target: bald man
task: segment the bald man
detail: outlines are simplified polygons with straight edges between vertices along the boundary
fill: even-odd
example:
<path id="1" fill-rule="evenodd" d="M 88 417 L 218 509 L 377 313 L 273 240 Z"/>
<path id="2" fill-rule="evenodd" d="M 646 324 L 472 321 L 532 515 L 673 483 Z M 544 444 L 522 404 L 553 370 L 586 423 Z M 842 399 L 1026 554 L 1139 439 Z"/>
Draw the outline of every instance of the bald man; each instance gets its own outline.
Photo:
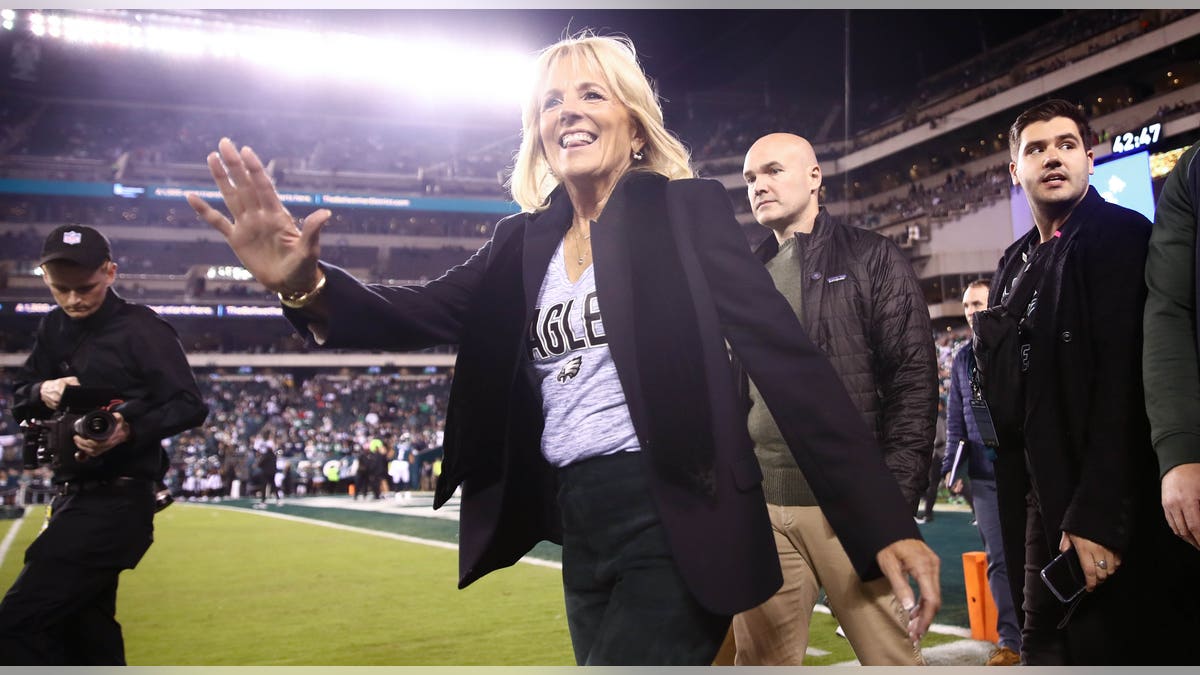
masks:
<path id="1" fill-rule="evenodd" d="M 836 222 L 817 201 L 823 175 L 811 144 L 802 137 L 777 132 L 757 140 L 746 155 L 743 174 L 756 221 L 774 233 L 756 249 L 781 293 L 787 298 L 809 336 L 829 358 L 881 446 L 887 464 L 913 509 L 926 487 L 934 440 L 938 393 L 936 360 L 928 310 L 912 266 L 894 243 L 883 236 Z M 737 665 L 800 665 L 805 654 L 812 614 L 821 588 L 861 663 L 865 665 L 920 665 L 924 658 L 907 636 L 908 619 L 884 578 L 862 582 L 821 511 L 804 475 L 790 456 L 777 427 L 752 382 L 747 382 L 751 408 L 748 423 L 764 478 L 763 485 L 785 579 L 782 589 L 762 606 L 734 617 Z"/>

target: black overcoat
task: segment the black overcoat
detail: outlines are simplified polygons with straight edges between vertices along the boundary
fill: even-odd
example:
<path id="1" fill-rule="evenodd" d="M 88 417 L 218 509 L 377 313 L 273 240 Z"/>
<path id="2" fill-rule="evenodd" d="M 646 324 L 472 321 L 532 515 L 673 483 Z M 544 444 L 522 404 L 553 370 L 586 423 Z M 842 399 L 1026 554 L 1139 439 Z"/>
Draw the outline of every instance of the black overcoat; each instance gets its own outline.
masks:
<path id="1" fill-rule="evenodd" d="M 1185 571 L 1195 557 L 1167 528 L 1161 507 L 1157 461 L 1151 445 L 1142 386 L 1142 317 L 1146 294 L 1144 270 L 1151 225 L 1140 213 L 1107 203 L 1092 186 L 1060 230 L 1060 238 L 1039 285 L 1029 357 L 1023 439 L 1002 439 L 995 466 L 1005 556 L 1017 608 L 1026 600 L 1022 584 L 1040 584 L 1036 569 L 1027 577 L 1027 546 L 1043 544 L 1047 555 L 1057 554 L 1063 530 L 1096 542 L 1122 555 L 1122 568 L 1081 603 L 1067 625 L 1074 663 L 1155 662 L 1160 655 L 1172 662 L 1167 649 L 1147 647 L 1156 640 L 1139 632 L 1145 629 L 1157 632 L 1183 596 L 1195 594 L 1194 573 Z M 1040 236 L 1036 227 L 1008 248 L 1000 262 L 990 304 L 997 305 L 1022 262 L 1022 255 Z M 1042 541 L 1026 541 L 1026 493 L 1035 490 L 1045 531 Z"/>

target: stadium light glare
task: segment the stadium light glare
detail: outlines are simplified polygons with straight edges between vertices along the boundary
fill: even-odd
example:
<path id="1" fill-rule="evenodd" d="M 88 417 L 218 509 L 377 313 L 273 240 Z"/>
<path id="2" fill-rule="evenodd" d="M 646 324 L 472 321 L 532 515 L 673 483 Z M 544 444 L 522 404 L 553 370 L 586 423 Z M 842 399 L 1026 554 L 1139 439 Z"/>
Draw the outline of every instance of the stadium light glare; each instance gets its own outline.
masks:
<path id="1" fill-rule="evenodd" d="M 1 24 L 5 30 L 13 30 L 15 24 L 11 21 L 6 21 L 8 20 L 5 21 Z"/>
<path id="2" fill-rule="evenodd" d="M 148 26 L 146 32 L 146 45 L 154 51 L 170 55 L 191 56 L 199 56 L 205 53 L 205 37 L 192 31 L 154 26 Z"/>
<path id="3" fill-rule="evenodd" d="M 64 37 L 67 41 L 88 44 L 98 43 L 104 28 L 104 24 L 98 21 L 77 17 L 68 17 L 63 23 L 63 30 Z"/>
<path id="4" fill-rule="evenodd" d="M 12 9 L 0 9 L 0 20 L 7 21 L 13 21 L 16 17 L 16 12 Z"/>
<path id="5" fill-rule="evenodd" d="M 447 39 L 382 38 L 341 32 L 317 32 L 285 28 L 242 25 L 227 22 L 149 14 L 97 16 L 32 12 L 27 15 L 31 32 L 77 43 L 144 50 L 177 57 L 209 57 L 225 61 L 238 61 L 267 68 L 284 75 L 318 82 L 325 80 L 353 82 L 388 89 L 421 99 L 460 101 L 480 107 L 513 109 L 526 89 L 523 79 L 533 58 L 528 52 L 509 51 Z M 0 17 L 17 16 L 13 10 L 4 10 Z"/>
<path id="6" fill-rule="evenodd" d="M 313 67 L 319 67 L 322 59 L 321 49 L 313 49 L 311 43 L 317 39 L 314 35 L 293 30 L 269 28 L 251 32 L 245 31 L 239 37 L 239 57 L 252 62 L 296 75 L 302 75 Z"/>
<path id="7" fill-rule="evenodd" d="M 129 48 L 130 46 L 128 26 L 117 24 L 109 24 L 104 32 L 103 37 L 105 43 L 125 48 Z"/>
<path id="8" fill-rule="evenodd" d="M 473 49 L 461 43 L 448 41 L 383 39 L 340 33 L 314 34 L 287 30 L 267 39 L 257 39 L 254 49 L 243 49 L 241 56 L 249 61 L 297 76 L 313 76 L 338 81 L 349 81 L 382 87 L 427 99 L 466 100 L 484 107 L 496 104 L 510 108 L 518 101 L 513 92 L 520 91 L 513 78 L 528 69 L 529 58 L 520 53 Z"/>
<path id="9" fill-rule="evenodd" d="M 208 52 L 215 58 L 233 60 L 237 58 L 238 54 L 238 38 L 231 28 L 227 27 L 223 31 L 210 33 L 210 41 L 208 45 Z"/>

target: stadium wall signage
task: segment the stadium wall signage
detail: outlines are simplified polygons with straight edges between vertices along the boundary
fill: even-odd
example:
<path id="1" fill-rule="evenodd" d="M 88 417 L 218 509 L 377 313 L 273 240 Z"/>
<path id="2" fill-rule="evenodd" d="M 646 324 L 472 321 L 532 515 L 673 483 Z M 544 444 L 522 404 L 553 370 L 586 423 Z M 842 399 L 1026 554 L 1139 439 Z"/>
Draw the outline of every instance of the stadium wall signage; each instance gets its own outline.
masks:
<path id="1" fill-rule="evenodd" d="M 416 197 L 397 195 L 307 192 L 282 192 L 279 197 L 286 204 L 317 206 L 426 211 L 431 212 L 476 213 L 507 215 L 520 211 L 516 204 L 507 200 L 436 197 Z M 160 200 L 183 200 L 185 193 L 192 192 L 206 199 L 220 199 L 220 192 L 208 187 L 188 187 L 153 185 L 145 186 L 133 186 L 117 183 L 15 179 L 0 179 L 0 193 L 56 196 L 146 198 Z"/>

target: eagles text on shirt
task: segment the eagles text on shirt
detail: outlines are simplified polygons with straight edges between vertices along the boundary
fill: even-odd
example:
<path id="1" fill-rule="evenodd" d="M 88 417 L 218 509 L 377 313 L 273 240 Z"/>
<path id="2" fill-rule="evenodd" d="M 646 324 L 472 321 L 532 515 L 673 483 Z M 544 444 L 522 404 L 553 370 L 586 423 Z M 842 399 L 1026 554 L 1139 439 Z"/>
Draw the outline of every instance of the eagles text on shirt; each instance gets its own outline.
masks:
<path id="1" fill-rule="evenodd" d="M 598 303 L 597 294 L 594 290 L 581 298 L 577 297 L 535 310 L 535 319 L 531 322 L 528 346 L 528 358 L 535 361 L 562 355 L 569 352 L 607 344 Z"/>

